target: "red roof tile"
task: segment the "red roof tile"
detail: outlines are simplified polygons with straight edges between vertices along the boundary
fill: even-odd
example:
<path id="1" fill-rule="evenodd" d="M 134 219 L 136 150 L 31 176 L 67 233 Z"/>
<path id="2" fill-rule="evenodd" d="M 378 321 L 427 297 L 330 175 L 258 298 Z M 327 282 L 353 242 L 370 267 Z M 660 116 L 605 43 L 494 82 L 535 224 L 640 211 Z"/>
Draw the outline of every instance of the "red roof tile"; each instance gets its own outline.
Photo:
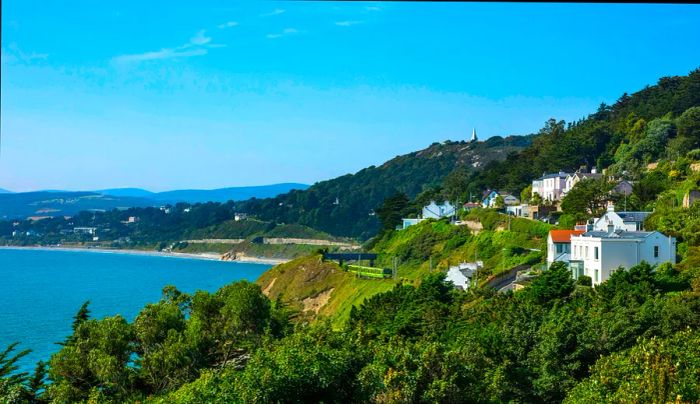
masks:
<path id="1" fill-rule="evenodd" d="M 550 236 L 554 243 L 571 243 L 571 237 L 580 235 L 585 232 L 582 230 L 550 230 Z"/>

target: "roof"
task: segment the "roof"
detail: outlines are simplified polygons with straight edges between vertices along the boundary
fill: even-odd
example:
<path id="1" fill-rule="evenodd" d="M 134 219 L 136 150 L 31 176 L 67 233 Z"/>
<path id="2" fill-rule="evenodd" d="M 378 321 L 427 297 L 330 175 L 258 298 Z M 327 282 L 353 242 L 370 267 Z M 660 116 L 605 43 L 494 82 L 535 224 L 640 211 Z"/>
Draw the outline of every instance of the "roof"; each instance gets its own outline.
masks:
<path id="1" fill-rule="evenodd" d="M 614 232 L 598 231 L 589 231 L 581 235 L 584 237 L 605 238 L 628 239 L 634 239 L 645 238 L 656 232 L 642 231 L 633 231 L 615 230 Z"/>
<path id="2" fill-rule="evenodd" d="M 550 178 L 565 178 L 569 175 L 571 175 L 568 173 L 561 172 L 559 173 L 546 174 L 536 180 L 542 180 Z"/>
<path id="3" fill-rule="evenodd" d="M 571 243 L 571 236 L 577 236 L 585 233 L 581 230 L 550 230 L 550 236 L 554 243 Z"/>
<path id="4" fill-rule="evenodd" d="M 597 179 L 602 177 L 602 174 L 600 173 L 576 173 L 575 175 L 581 178 L 582 179 L 589 179 L 587 178 Z"/>
<path id="5" fill-rule="evenodd" d="M 642 222 L 653 212 L 635 211 L 624 211 L 622 212 L 616 212 L 621 219 L 625 222 Z"/>

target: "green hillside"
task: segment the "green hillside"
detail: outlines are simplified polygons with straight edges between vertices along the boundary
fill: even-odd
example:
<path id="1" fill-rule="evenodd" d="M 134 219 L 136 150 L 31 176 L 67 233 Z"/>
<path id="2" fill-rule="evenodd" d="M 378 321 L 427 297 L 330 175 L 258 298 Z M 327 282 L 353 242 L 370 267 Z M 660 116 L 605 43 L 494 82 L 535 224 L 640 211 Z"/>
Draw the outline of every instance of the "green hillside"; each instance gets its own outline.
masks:
<path id="1" fill-rule="evenodd" d="M 300 317 L 306 319 L 320 317 L 330 318 L 336 327 L 341 327 L 349 317 L 352 307 L 379 293 L 388 291 L 398 284 L 418 285 L 424 277 L 431 274 L 445 273 L 450 266 L 463 262 L 474 261 L 475 255 L 484 262 L 484 268 L 478 271 L 482 284 L 494 276 L 508 269 L 525 264 L 535 265 L 542 262 L 546 249 L 546 237 L 551 226 L 535 221 L 508 217 L 491 210 L 484 209 L 472 212 L 464 217 L 465 221 L 476 223 L 483 229 L 475 233 L 466 226 L 455 226 L 444 221 L 427 220 L 404 230 L 386 233 L 370 250 L 378 254 L 377 267 L 393 269 L 394 259 L 397 263 L 397 279 L 371 279 L 360 277 L 332 262 L 321 262 L 320 254 L 303 258 L 272 268 L 256 281 L 271 299 L 279 299 L 304 315 Z M 304 310 L 314 298 L 318 300 L 315 311 Z"/>
<path id="2" fill-rule="evenodd" d="M 435 143 L 426 149 L 394 158 L 379 166 L 371 166 L 356 173 L 317 183 L 304 191 L 293 191 L 275 198 L 250 200 L 241 205 L 244 210 L 263 219 L 283 223 L 298 223 L 336 235 L 367 239 L 376 234 L 380 224 L 372 213 L 383 203 L 384 199 L 397 193 L 405 193 L 411 198 L 432 187 L 440 185 L 445 177 L 453 171 L 477 172 L 491 162 L 505 159 L 510 153 L 520 151 L 532 142 L 529 136 L 511 136 L 506 138 L 494 137 L 484 142 L 473 143 L 448 141 L 443 143 Z"/>

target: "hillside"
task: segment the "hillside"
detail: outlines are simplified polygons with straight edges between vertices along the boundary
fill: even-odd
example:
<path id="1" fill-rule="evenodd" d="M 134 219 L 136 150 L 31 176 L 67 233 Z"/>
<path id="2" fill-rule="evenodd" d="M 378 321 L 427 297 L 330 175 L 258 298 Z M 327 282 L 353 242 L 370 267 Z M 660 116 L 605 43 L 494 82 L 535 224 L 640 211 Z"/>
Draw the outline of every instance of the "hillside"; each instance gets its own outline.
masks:
<path id="1" fill-rule="evenodd" d="M 426 276 L 437 273 L 445 273 L 450 266 L 467 261 L 474 261 L 475 255 L 484 262 L 484 268 L 479 271 L 481 283 L 506 270 L 524 264 L 536 264 L 541 262 L 546 246 L 546 235 L 551 226 L 538 222 L 516 218 L 509 220 L 506 216 L 491 210 L 479 210 L 466 215 L 463 219 L 480 227 L 480 231 L 472 231 L 466 226 L 455 226 L 443 221 L 426 221 L 403 230 L 387 233 L 370 250 L 378 254 L 377 267 L 393 268 L 393 259 L 397 259 L 397 279 L 361 279 L 332 262 L 321 262 L 321 255 L 307 256 L 270 269 L 256 281 L 271 299 L 280 299 L 302 314 L 301 318 L 313 318 L 320 316 L 331 318 L 335 326 L 340 327 L 349 317 L 351 309 L 376 294 L 390 290 L 397 284 L 418 284 Z M 312 301 L 316 310 L 309 310 Z"/>
<path id="2" fill-rule="evenodd" d="M 520 151 L 531 143 L 531 136 L 512 136 L 507 138 L 495 137 L 478 143 L 454 142 L 435 143 L 426 149 L 391 159 L 380 166 L 371 166 L 356 173 L 317 183 L 304 191 L 293 191 L 275 198 L 260 200 L 250 200 L 241 205 L 247 212 L 263 219 L 284 223 L 298 223 L 336 235 L 365 239 L 375 235 L 380 226 L 374 211 L 383 204 L 384 199 L 397 193 L 404 193 L 412 198 L 432 187 L 438 186 L 452 172 L 459 169 L 469 173 L 477 172 L 490 163 L 505 159 L 509 154 Z"/>
<path id="3" fill-rule="evenodd" d="M 524 137 L 494 138 L 474 144 L 459 142 L 436 143 L 424 150 L 397 157 L 378 167 L 371 166 L 356 173 L 315 184 L 306 191 L 294 191 L 271 199 L 248 201 L 242 205 L 248 212 L 272 221 L 303 224 L 332 234 L 367 239 L 375 235 L 380 227 L 375 213 L 386 198 L 397 193 L 405 193 L 411 200 L 418 195 L 420 203 L 432 198 L 464 201 L 479 196 L 484 189 L 493 188 L 518 194 L 544 172 L 573 171 L 583 165 L 609 168 L 610 173 L 634 180 L 640 179 L 645 163 L 664 157 L 682 154 L 700 146 L 700 132 L 693 130 L 692 121 L 686 129 L 668 121 L 680 118 L 684 112 L 700 104 L 700 68 L 686 76 L 664 77 L 658 83 L 631 94 L 624 94 L 611 106 L 602 104 L 596 112 L 581 120 L 568 123 L 551 118 L 536 135 Z M 416 213 L 420 207 L 416 205 L 412 208 Z"/>

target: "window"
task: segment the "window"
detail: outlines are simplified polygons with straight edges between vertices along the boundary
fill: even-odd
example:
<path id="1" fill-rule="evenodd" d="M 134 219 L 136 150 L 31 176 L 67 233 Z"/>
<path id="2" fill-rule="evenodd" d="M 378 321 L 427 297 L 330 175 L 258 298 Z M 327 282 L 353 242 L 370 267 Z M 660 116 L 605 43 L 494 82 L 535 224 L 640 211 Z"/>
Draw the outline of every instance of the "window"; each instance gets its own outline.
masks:
<path id="1" fill-rule="evenodd" d="M 585 246 L 585 258 L 588 258 L 589 256 L 589 251 L 588 246 Z"/>
<path id="2" fill-rule="evenodd" d="M 599 271 L 597 268 L 595 271 L 595 282 L 598 283 L 600 282 L 600 276 Z"/>
<path id="3" fill-rule="evenodd" d="M 658 258 L 659 256 L 659 246 L 657 245 L 658 246 L 654 246 L 654 258 Z"/>
<path id="4" fill-rule="evenodd" d="M 594 247 L 594 259 L 597 260 L 599 259 L 599 249 L 598 247 Z"/>
<path id="5" fill-rule="evenodd" d="M 561 244 L 556 244 L 556 252 L 558 253 L 562 253 L 563 251 L 563 245 Z"/>

